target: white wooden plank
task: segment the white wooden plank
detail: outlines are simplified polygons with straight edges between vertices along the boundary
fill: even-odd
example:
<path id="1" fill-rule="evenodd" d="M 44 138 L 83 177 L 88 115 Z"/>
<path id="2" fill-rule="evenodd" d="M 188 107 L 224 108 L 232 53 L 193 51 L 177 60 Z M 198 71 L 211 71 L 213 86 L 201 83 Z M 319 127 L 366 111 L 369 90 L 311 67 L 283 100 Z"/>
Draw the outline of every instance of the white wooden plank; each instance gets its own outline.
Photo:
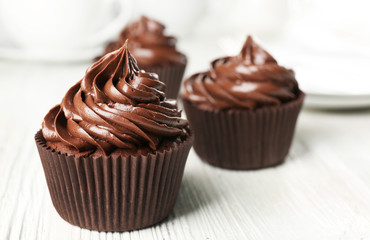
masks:
<path id="1" fill-rule="evenodd" d="M 64 65 L 46 65 L 0 61 L 0 106 L 1 112 L 0 123 L 0 239 L 115 239 L 253 239 L 370 239 L 370 137 L 370 111 L 334 112 L 303 111 L 298 123 L 296 134 L 290 154 L 285 164 L 277 167 L 258 171 L 232 171 L 219 169 L 202 163 L 192 150 L 190 154 L 179 196 L 173 212 L 163 223 L 147 229 L 123 233 L 100 233 L 71 226 L 59 217 L 52 205 L 33 138 L 34 133 L 39 129 L 42 118 L 49 108 L 60 101 L 64 93 L 82 74 L 88 64 Z M 198 58 L 187 72 L 196 68 L 196 64 L 201 62 Z"/>

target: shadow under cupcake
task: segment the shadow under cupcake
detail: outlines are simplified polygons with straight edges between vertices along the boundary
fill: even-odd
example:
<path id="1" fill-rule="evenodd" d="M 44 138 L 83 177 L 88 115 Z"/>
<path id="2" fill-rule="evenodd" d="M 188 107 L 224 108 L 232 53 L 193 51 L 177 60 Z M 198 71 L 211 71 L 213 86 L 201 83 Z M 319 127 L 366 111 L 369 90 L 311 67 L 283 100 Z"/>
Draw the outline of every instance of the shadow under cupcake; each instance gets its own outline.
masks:
<path id="1" fill-rule="evenodd" d="M 283 162 L 289 151 L 293 136 L 296 123 L 305 95 L 299 88 L 293 71 L 278 65 L 275 59 L 252 40 L 249 35 L 239 55 L 231 57 L 225 57 L 214 60 L 211 64 L 211 68 L 206 72 L 198 73 L 193 75 L 185 81 L 185 93 L 181 96 L 188 119 L 195 135 L 194 148 L 196 152 L 202 160 L 218 167 L 243 170 L 250 169 L 258 169 L 277 165 Z"/>

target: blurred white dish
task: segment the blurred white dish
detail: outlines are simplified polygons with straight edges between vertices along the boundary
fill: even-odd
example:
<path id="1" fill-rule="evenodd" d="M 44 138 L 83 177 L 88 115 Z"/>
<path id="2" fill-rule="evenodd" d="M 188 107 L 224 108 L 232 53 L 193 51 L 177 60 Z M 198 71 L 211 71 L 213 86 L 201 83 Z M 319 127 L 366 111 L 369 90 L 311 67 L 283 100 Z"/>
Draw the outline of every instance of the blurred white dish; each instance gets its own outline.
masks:
<path id="1" fill-rule="evenodd" d="M 292 43 L 299 43 L 303 46 L 296 47 L 296 51 L 286 45 L 286 49 L 290 49 L 288 56 L 282 52 L 282 56 L 289 58 L 290 64 L 297 74 L 297 78 L 302 89 L 307 93 L 306 106 L 314 108 L 338 109 L 343 108 L 359 108 L 370 107 L 370 75 L 368 69 L 370 65 L 370 19 L 368 16 L 369 2 L 361 0 L 346 1 L 326 0 L 328 1 L 315 0 L 310 1 L 295 1 L 294 4 L 296 8 L 294 12 L 290 27 L 287 32 L 288 36 Z"/>
<path id="2" fill-rule="evenodd" d="M 305 106 L 313 108 L 338 109 L 370 107 L 370 75 L 367 69 L 370 63 L 370 59 L 365 57 L 359 56 L 342 55 L 338 54 L 337 56 L 321 54 L 322 55 L 302 55 L 300 54 L 291 59 L 288 65 L 292 67 L 296 73 L 296 76 L 301 88 L 306 92 L 307 98 L 305 102 Z"/>
<path id="3" fill-rule="evenodd" d="M 335 52 L 326 52 L 321 49 L 319 50 L 298 45 L 293 42 L 286 43 L 262 44 L 276 58 L 280 65 L 291 68 L 295 71 L 297 80 L 302 90 L 306 93 L 305 106 L 310 108 L 333 109 L 363 108 L 370 107 L 370 74 L 368 70 L 370 63 L 370 57 L 366 52 L 362 53 L 354 52 L 350 53 L 344 52 L 339 49 Z M 219 38 L 218 45 L 228 55 L 236 55 L 242 45 L 243 37 L 238 36 L 226 37 Z"/>
<path id="4" fill-rule="evenodd" d="M 85 61 L 89 61 L 100 55 L 104 49 L 102 46 L 94 48 L 82 49 L 77 50 L 73 51 L 51 51 L 45 52 L 34 50 L 29 50 L 18 48 L 0 45 L 0 59 L 5 58 L 3 59 L 20 60 L 32 61 L 51 62 L 72 62 Z"/>
<path id="5" fill-rule="evenodd" d="M 307 93 L 304 106 L 308 108 L 323 109 L 351 109 L 370 108 L 370 94 L 366 95 L 318 95 L 310 93 Z"/>

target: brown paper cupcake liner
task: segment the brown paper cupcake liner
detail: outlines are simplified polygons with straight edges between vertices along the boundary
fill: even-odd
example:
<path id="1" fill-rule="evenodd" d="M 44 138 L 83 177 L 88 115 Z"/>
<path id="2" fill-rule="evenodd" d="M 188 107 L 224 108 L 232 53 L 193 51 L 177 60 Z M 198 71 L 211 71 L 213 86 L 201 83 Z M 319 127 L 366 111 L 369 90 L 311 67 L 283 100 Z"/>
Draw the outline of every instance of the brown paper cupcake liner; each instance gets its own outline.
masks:
<path id="1" fill-rule="evenodd" d="M 154 67 L 143 67 L 144 70 L 148 72 L 153 72 L 158 74 L 159 78 L 160 81 L 164 82 L 167 86 L 165 93 L 166 93 L 167 98 L 170 98 L 177 99 L 180 88 L 186 65 L 173 65 L 171 66 L 166 66 L 160 67 L 162 66 Z"/>
<path id="2" fill-rule="evenodd" d="M 263 168 L 277 165 L 283 162 L 288 153 L 293 137 L 297 118 L 303 103 L 304 95 L 301 91 L 299 97 L 295 100 L 280 106 L 260 108 L 254 111 L 248 110 L 229 110 L 225 111 L 219 110 L 204 110 L 197 107 L 187 100 L 183 99 L 184 106 L 186 114 L 194 133 L 194 149 L 202 160 L 216 166 L 224 168 L 242 170 Z"/>
<path id="3" fill-rule="evenodd" d="M 47 147 L 41 131 L 35 135 L 35 139 L 44 170 L 53 205 L 61 217 L 71 224 L 84 228 L 101 231 L 123 231 L 144 228 L 159 222 L 166 218 L 174 206 L 179 190 L 187 157 L 193 141 L 191 136 L 179 145 L 153 154 L 124 157 L 103 156 L 98 158 L 88 157 L 76 157 L 58 153 Z"/>

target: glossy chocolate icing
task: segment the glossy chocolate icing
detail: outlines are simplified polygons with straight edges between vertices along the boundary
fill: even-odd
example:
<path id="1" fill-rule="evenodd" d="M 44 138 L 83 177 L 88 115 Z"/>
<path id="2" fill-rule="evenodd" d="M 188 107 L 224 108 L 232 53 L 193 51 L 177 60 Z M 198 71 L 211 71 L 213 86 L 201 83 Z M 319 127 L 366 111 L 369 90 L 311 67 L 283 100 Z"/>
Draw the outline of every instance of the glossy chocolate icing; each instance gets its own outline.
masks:
<path id="1" fill-rule="evenodd" d="M 166 66 L 176 64 L 186 64 L 186 59 L 185 55 L 176 50 L 176 40 L 173 36 L 168 36 L 164 34 L 165 27 L 161 23 L 143 16 L 139 20 L 130 24 L 122 31 L 119 38 L 114 42 L 112 42 L 106 47 L 105 54 L 120 48 L 125 41 L 129 38 L 129 49 L 132 54 L 137 60 L 140 67 L 143 68 L 150 66 Z"/>
<path id="2" fill-rule="evenodd" d="M 249 35 L 239 55 L 231 57 L 225 57 L 214 60 L 211 64 L 211 70 L 193 75 L 185 81 L 185 91 L 183 98 L 190 101 L 200 107 L 206 109 L 227 109 L 234 108 L 255 109 L 264 106 L 279 105 L 297 98 L 299 91 L 294 72 L 279 65 L 273 57 L 253 41 Z"/>
<path id="3" fill-rule="evenodd" d="M 188 136 L 188 121 L 181 118 L 181 112 L 177 107 L 176 101 L 170 101 L 165 98 L 164 90 L 166 86 L 160 81 L 155 73 L 149 73 L 139 70 L 136 61 L 127 49 L 127 40 L 123 47 L 104 56 L 87 70 L 84 78 L 71 88 L 66 94 L 61 104 L 51 109 L 44 119 L 42 126 L 42 133 L 48 143 L 60 143 L 79 152 L 93 153 L 97 150 L 101 151 L 107 155 L 116 149 L 123 149 L 134 150 L 140 148 L 155 150 L 160 147 L 162 140 L 174 139 L 174 141 L 180 140 Z"/>

